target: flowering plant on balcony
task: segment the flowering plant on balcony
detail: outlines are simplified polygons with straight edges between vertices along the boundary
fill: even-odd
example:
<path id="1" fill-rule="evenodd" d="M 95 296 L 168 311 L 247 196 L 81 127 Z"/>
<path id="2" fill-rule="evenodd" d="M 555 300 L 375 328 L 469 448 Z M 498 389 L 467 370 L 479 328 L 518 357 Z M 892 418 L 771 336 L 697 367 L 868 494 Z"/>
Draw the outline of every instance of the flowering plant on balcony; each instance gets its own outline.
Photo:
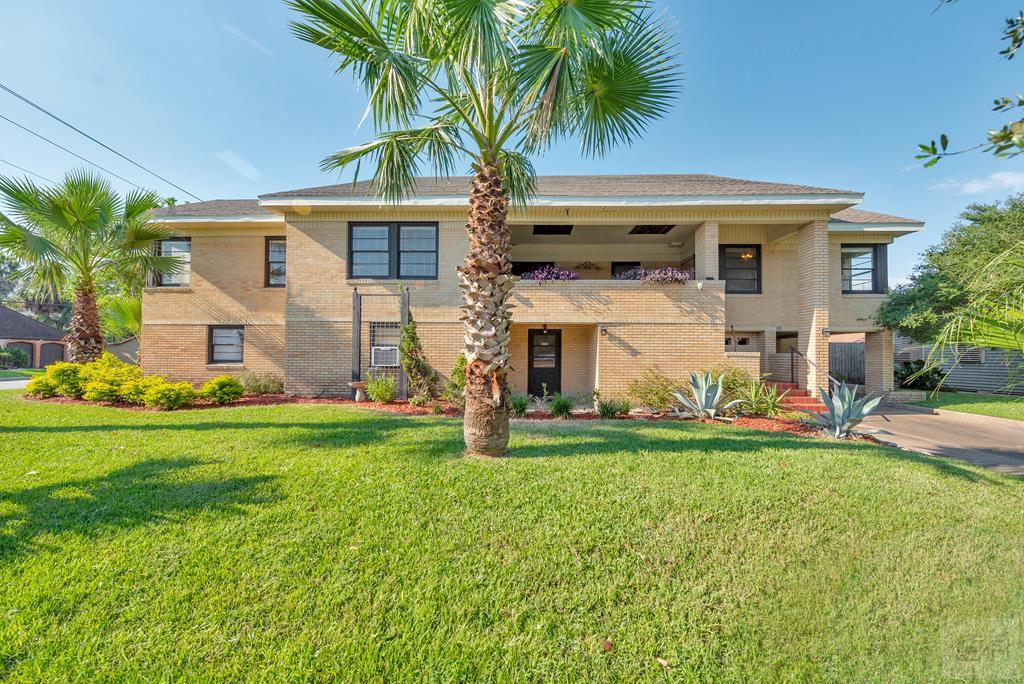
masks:
<path id="1" fill-rule="evenodd" d="M 665 267 L 653 269 L 646 269 L 638 267 L 619 274 L 614 278 L 620 280 L 638 280 L 647 282 L 666 283 L 680 283 L 693 279 L 693 275 L 691 272 L 682 270 L 674 267 Z"/>
<path id="2" fill-rule="evenodd" d="M 545 266 L 526 273 L 521 276 L 522 280 L 545 281 L 565 281 L 576 280 L 579 278 L 578 274 L 570 270 L 560 268 L 553 266 Z"/>

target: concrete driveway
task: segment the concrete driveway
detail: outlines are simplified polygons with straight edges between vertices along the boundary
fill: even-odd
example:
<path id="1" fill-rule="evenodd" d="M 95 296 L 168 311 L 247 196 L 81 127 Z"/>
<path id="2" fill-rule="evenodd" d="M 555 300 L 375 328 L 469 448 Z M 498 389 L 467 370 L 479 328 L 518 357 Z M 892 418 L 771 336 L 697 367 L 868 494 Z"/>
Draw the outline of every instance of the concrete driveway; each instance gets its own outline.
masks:
<path id="1" fill-rule="evenodd" d="M 0 390 L 11 389 L 20 389 L 25 387 L 28 383 L 29 379 L 23 380 L 0 380 Z"/>
<path id="2" fill-rule="evenodd" d="M 911 406 L 885 406 L 863 422 L 862 426 L 887 430 L 892 435 L 876 435 L 879 439 L 891 442 L 902 448 L 934 455 L 957 458 L 1004 473 L 1024 476 L 1024 422 L 949 411 L 938 412 L 928 408 Z"/>

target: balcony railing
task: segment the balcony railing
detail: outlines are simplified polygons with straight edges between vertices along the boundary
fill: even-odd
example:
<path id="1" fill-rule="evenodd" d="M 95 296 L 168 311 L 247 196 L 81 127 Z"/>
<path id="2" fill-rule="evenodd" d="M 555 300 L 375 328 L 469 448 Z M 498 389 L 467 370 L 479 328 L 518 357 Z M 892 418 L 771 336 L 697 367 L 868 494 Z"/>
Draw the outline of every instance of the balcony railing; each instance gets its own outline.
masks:
<path id="1" fill-rule="evenodd" d="M 514 319 L 517 323 L 586 323 L 623 322 L 678 323 L 683 322 L 724 323 L 725 311 L 724 285 L 720 282 L 657 283 L 640 281 L 582 279 L 571 281 L 519 281 L 513 291 Z"/>

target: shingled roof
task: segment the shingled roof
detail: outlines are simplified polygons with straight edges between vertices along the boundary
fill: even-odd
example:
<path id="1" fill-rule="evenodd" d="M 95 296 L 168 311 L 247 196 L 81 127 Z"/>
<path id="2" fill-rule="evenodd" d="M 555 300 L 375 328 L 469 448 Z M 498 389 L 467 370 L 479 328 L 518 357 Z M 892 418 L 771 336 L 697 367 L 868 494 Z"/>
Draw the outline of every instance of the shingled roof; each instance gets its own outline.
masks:
<path id="1" fill-rule="evenodd" d="M 823 194 L 861 195 L 851 191 L 809 186 L 739 179 L 703 174 L 648 174 L 644 175 L 574 175 L 537 177 L 537 195 L 544 197 L 660 197 L 774 195 L 810 195 Z M 265 194 L 260 199 L 300 197 L 370 197 L 378 195 L 371 180 L 349 183 L 306 188 Z M 465 177 L 440 178 L 434 177 L 417 178 L 414 195 L 419 196 L 450 196 L 467 195 L 469 191 L 469 179 Z"/>
<path id="2" fill-rule="evenodd" d="M 879 213 L 851 208 L 847 208 L 832 215 L 830 222 L 841 224 L 898 224 L 923 225 L 923 222 L 914 219 Z"/>
<path id="3" fill-rule="evenodd" d="M 6 307 L 0 306 L 0 339 L 47 340 L 62 340 L 65 334 L 58 329 L 40 322 Z"/>
<path id="4" fill-rule="evenodd" d="M 152 212 L 154 216 L 163 217 L 220 217 L 265 215 L 269 217 L 274 216 L 272 212 L 260 207 L 258 199 L 219 199 L 178 205 L 156 209 Z"/>

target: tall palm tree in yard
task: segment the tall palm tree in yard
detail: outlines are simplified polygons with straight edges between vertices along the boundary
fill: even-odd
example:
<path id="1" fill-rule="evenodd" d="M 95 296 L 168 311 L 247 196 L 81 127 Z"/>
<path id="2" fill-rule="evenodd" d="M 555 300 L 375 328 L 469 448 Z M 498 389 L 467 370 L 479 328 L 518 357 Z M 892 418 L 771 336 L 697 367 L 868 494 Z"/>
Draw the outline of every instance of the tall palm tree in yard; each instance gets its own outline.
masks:
<path id="1" fill-rule="evenodd" d="M 464 434 L 468 455 L 504 455 L 508 444 L 510 294 L 516 279 L 511 273 L 511 236 L 506 220 L 509 203 L 523 206 L 534 192 L 535 176 L 530 158 L 558 139 L 576 137 L 586 155 L 601 155 L 640 136 L 650 122 L 662 116 L 678 87 L 672 32 L 650 12 L 646 3 L 633 0 L 340 0 L 289 0 L 288 4 L 304 16 L 291 24 L 297 37 L 330 51 L 339 59 L 338 71 L 350 71 L 369 97 L 368 113 L 378 133 L 373 141 L 329 155 L 322 163 L 323 170 L 340 170 L 367 160 L 375 165 L 374 186 L 383 199 L 396 203 L 413 191 L 420 166 L 428 163 L 438 175 L 450 175 L 466 163 L 470 170 L 468 223 L 469 251 L 458 273 L 463 298 L 467 367 Z"/>
<path id="2" fill-rule="evenodd" d="M 105 179 L 86 171 L 72 171 L 56 186 L 41 187 L 26 179 L 0 177 L 0 248 L 25 265 L 19 276 L 27 279 L 34 290 L 54 298 L 71 298 L 72 306 L 68 337 L 69 360 L 83 362 L 97 358 L 103 352 L 103 338 L 97 304 L 97 289 L 104 283 L 140 284 L 146 272 L 172 272 L 181 267 L 178 258 L 155 255 L 152 249 L 156 241 L 171 235 L 170 231 L 148 221 L 149 211 L 161 205 L 161 199 L 151 192 L 132 191 L 122 200 Z"/>

